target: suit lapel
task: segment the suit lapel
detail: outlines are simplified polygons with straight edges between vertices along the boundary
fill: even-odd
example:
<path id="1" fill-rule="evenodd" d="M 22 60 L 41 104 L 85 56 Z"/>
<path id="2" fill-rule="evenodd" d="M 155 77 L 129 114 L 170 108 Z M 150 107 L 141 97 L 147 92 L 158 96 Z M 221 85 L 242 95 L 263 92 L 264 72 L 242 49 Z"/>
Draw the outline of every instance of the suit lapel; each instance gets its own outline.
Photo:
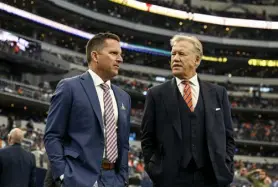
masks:
<path id="1" fill-rule="evenodd" d="M 99 124 L 101 127 L 102 132 L 104 135 L 103 128 L 103 123 L 99 101 L 93 79 L 92 78 L 88 71 L 86 72 L 80 76 L 81 80 L 81 83 L 89 99 L 91 105 L 96 115 L 99 122 Z"/>
<path id="2" fill-rule="evenodd" d="M 212 132 L 212 129 L 211 129 L 214 124 L 214 120 L 215 114 L 213 113 L 214 111 L 213 106 L 214 108 L 215 104 L 216 95 L 215 97 L 216 93 L 215 88 L 211 87 L 208 83 L 201 81 L 198 78 L 200 85 L 200 92 L 202 92 L 203 99 L 204 103 L 205 111 L 205 115 L 206 129 L 208 133 Z"/>
<path id="3" fill-rule="evenodd" d="M 166 110 L 169 115 L 170 118 L 173 119 L 173 124 L 172 124 L 179 138 L 182 139 L 181 126 L 180 114 L 179 110 L 178 97 L 180 94 L 178 90 L 175 78 L 174 78 L 168 83 L 167 87 L 164 92 L 163 95 L 162 101 L 165 103 Z"/>
<path id="4" fill-rule="evenodd" d="M 117 87 L 116 87 L 112 84 L 111 83 L 111 87 L 114 93 L 114 95 L 116 99 L 117 106 L 118 112 L 118 121 L 117 125 L 118 129 L 117 130 L 118 134 L 117 138 L 118 142 L 119 153 L 120 157 L 119 155 L 120 158 L 122 153 L 121 147 L 122 149 L 122 145 L 124 142 L 124 136 L 123 136 L 125 131 L 125 127 L 124 116 L 127 110 L 127 106 L 125 106 L 122 100 L 122 96 Z"/>
<path id="5" fill-rule="evenodd" d="M 119 130 L 121 130 L 122 126 L 120 129 L 120 126 L 118 126 L 123 124 L 123 113 L 127 110 L 125 105 L 124 104 L 122 100 L 122 98 L 121 94 L 116 87 L 112 84 L 111 83 L 111 87 L 114 93 L 114 97 L 115 95 L 118 111 L 118 121 L 117 125 Z"/>

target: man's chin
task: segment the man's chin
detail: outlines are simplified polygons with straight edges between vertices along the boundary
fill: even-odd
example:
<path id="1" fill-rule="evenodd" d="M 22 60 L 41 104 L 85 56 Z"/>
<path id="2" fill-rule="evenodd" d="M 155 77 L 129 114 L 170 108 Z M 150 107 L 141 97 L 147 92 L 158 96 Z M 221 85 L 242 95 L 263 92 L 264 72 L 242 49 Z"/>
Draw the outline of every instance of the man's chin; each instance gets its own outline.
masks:
<path id="1" fill-rule="evenodd" d="M 118 70 L 114 70 L 112 73 L 112 77 L 114 77 L 118 75 L 119 71 Z"/>
<path id="2" fill-rule="evenodd" d="M 176 77 L 180 77 L 181 76 L 181 72 L 176 70 L 172 70 L 172 75 Z"/>

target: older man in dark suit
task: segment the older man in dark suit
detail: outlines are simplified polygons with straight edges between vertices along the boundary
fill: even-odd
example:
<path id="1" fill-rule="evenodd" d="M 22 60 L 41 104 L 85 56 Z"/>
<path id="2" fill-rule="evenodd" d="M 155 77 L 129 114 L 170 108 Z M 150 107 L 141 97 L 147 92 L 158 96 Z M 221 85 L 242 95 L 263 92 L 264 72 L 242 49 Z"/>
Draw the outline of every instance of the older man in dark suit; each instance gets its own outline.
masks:
<path id="1" fill-rule="evenodd" d="M 36 181 L 36 169 L 35 156 L 31 153 L 25 150 L 21 147 L 21 143 L 23 139 L 23 133 L 19 128 L 12 129 L 8 136 L 8 142 L 10 146 L 6 147 L 7 148 L 0 149 L 0 187 L 26 187 L 35 186 Z"/>
<path id="2" fill-rule="evenodd" d="M 142 148 L 146 166 L 146 170 L 154 183 L 154 186 L 227 186 L 233 181 L 233 160 L 235 144 L 233 134 L 231 115 L 231 110 L 226 90 L 223 87 L 205 82 L 200 80 L 197 75 L 196 70 L 200 63 L 203 53 L 202 45 L 197 38 L 183 35 L 175 35 L 171 41 L 172 50 L 171 59 L 171 67 L 174 78 L 170 81 L 150 89 L 146 98 L 144 115 L 141 128 L 142 134 Z"/>

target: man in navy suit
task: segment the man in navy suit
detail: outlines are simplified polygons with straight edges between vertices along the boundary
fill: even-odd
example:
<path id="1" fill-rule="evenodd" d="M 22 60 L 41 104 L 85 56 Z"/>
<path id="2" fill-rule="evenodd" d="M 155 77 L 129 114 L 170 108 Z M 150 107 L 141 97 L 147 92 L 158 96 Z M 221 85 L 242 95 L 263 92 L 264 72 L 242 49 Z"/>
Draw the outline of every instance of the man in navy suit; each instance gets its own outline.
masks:
<path id="1" fill-rule="evenodd" d="M 155 186 L 196 186 L 200 187 L 207 186 L 227 186 L 233 181 L 233 160 L 235 144 L 233 136 L 233 132 L 231 116 L 231 110 L 226 90 L 223 87 L 205 82 L 200 80 L 197 75 L 196 70 L 200 63 L 203 53 L 202 45 L 197 38 L 183 35 L 177 35 L 172 38 L 171 43 L 172 48 L 171 57 L 171 67 L 174 77 L 172 80 L 158 86 L 149 89 L 146 99 L 144 113 L 141 130 L 142 132 L 141 143 L 146 166 L 145 168 Z"/>
<path id="2" fill-rule="evenodd" d="M 96 35 L 87 43 L 86 52 L 89 70 L 83 74 L 78 76 L 66 79 L 60 81 L 52 98 L 46 125 L 46 129 L 44 139 L 46 150 L 50 161 L 54 180 L 60 180 L 63 186 L 126 186 L 128 178 L 128 160 L 131 100 L 129 95 L 118 87 L 110 83 L 110 79 L 118 75 L 119 67 L 123 60 L 121 54 L 120 40 L 117 35 L 110 33 L 101 33 Z"/>
<path id="3" fill-rule="evenodd" d="M 24 137 L 23 131 L 17 128 L 13 128 L 10 132 L 8 136 L 8 142 L 10 146 L 6 147 L 7 148 L 0 149 L 0 187 L 32 187 L 36 186 L 36 167 L 35 156 L 31 153 L 23 149 L 21 146 L 22 141 Z"/>

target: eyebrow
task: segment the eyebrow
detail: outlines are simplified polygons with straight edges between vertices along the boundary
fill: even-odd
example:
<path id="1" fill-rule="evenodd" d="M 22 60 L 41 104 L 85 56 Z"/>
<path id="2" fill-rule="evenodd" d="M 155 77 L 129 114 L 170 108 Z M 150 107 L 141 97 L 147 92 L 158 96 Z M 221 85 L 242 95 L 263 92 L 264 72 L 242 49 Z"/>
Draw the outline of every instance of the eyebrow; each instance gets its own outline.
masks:
<path id="1" fill-rule="evenodd" d="M 184 53 L 189 52 L 182 49 L 180 50 L 174 50 L 170 51 L 173 53 L 174 52 L 182 52 Z"/>

